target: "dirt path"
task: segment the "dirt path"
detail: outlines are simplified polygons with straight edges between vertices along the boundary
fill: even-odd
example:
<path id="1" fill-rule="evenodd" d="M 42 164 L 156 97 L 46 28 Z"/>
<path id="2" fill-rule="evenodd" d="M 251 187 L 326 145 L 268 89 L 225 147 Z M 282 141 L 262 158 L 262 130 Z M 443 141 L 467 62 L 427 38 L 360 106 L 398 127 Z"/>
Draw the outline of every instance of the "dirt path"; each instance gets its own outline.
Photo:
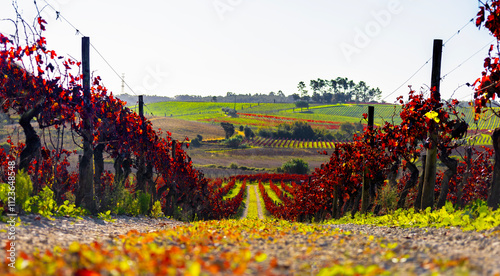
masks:
<path id="1" fill-rule="evenodd" d="M 258 218 L 261 220 L 265 219 L 264 218 L 263 211 L 261 203 L 259 194 L 257 193 L 259 192 L 256 185 L 253 186 L 256 198 L 258 214 Z"/>
<path id="2" fill-rule="evenodd" d="M 247 196 L 245 204 L 246 204 L 245 208 L 241 217 L 242 219 L 247 218 L 248 218 L 248 211 L 250 207 L 251 202 L 250 199 L 251 196 L 255 195 L 256 199 L 258 218 L 260 220 L 266 219 L 265 218 L 259 194 L 259 192 L 256 185 L 248 185 L 247 188 Z M 253 195 L 250 194 L 253 193 Z"/>

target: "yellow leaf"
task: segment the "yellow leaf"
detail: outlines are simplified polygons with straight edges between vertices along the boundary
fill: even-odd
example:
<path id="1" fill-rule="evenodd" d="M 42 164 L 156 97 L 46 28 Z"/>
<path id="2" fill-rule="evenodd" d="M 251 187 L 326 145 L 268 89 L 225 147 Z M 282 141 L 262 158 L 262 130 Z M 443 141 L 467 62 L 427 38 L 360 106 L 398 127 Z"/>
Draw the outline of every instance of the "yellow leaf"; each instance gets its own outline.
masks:
<path id="1" fill-rule="evenodd" d="M 438 117 L 439 114 L 435 111 L 431 111 L 427 113 L 424 115 L 430 119 L 432 119 L 437 123 L 441 122 L 440 121 L 440 119 Z"/>
<path id="2" fill-rule="evenodd" d="M 18 270 L 22 270 L 28 267 L 29 263 L 29 261 L 24 259 L 21 257 L 20 257 L 16 260 L 15 265 L 16 269 Z"/>
<path id="3" fill-rule="evenodd" d="M 244 259 L 245 261 L 249 261 L 251 258 L 251 254 L 250 250 L 246 249 L 248 250 L 244 250 L 243 255 L 244 253 Z"/>
<path id="4" fill-rule="evenodd" d="M 73 242 L 69 247 L 69 249 L 68 249 L 70 253 L 75 253 L 79 251 L 80 249 L 80 244 L 77 242 Z"/>
<path id="5" fill-rule="evenodd" d="M 130 261 L 125 260 L 121 260 L 123 261 L 120 261 L 118 266 L 121 272 L 124 272 L 130 270 Z"/>
<path id="6" fill-rule="evenodd" d="M 188 274 L 191 276 L 199 276 L 201 272 L 201 266 L 198 262 L 194 262 L 189 266 L 188 270 Z"/>
<path id="7" fill-rule="evenodd" d="M 258 262 L 262 262 L 266 260 L 267 258 L 267 254 L 263 253 L 259 254 L 255 256 L 255 260 Z"/>

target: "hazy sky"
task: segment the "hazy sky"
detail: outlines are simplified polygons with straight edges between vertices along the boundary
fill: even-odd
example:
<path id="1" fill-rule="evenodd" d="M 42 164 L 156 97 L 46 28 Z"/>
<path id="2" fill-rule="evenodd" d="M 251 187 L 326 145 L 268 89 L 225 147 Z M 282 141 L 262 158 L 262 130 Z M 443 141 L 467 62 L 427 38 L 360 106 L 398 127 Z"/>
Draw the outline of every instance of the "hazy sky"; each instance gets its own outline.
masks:
<path id="1" fill-rule="evenodd" d="M 266 93 L 281 90 L 287 95 L 297 92 L 297 82 L 320 78 L 327 79 L 346 77 L 357 82 L 364 80 L 369 86 L 380 88 L 386 101 L 393 102 L 398 95 L 407 95 L 409 83 L 416 88 L 430 84 L 431 61 L 407 83 L 403 83 L 431 58 L 433 39 L 447 40 L 472 19 L 478 11 L 478 0 L 373 0 L 351 1 L 329 0 L 256 0 L 252 1 L 238 0 L 155 0 L 46 0 L 83 34 L 90 37 L 90 41 L 119 74 L 125 73 L 125 79 L 134 92 L 125 87 L 126 93 L 172 96 L 182 94 L 211 95 L 225 95 L 228 91 L 236 93 Z M 488 48 L 481 49 L 494 39 L 486 30 L 479 30 L 471 22 L 443 47 L 442 76 L 457 68 L 444 78 L 441 85 L 443 98 L 448 98 L 455 92 L 454 98 L 468 100 L 473 91 L 467 87 L 456 88 L 468 82 L 473 83 L 481 74 L 483 61 Z M 41 13 L 48 22 L 46 35 L 49 47 L 61 55 L 81 58 L 81 36 L 64 20 L 56 18 L 56 12 L 48 6 Z M 102 77 L 105 86 L 116 94 L 122 93 L 121 80 L 93 49 L 91 55 L 91 70 Z M 13 18 L 12 0 L 0 0 L 0 18 Z M 33 1 L 18 0 L 25 19 L 32 19 L 34 15 Z M 11 32 L 11 24 L 3 20 L 0 24 L 0 32 Z M 42 9 L 46 4 L 44 0 L 36 0 Z M 387 96 L 402 84 L 405 84 L 392 95 Z"/>

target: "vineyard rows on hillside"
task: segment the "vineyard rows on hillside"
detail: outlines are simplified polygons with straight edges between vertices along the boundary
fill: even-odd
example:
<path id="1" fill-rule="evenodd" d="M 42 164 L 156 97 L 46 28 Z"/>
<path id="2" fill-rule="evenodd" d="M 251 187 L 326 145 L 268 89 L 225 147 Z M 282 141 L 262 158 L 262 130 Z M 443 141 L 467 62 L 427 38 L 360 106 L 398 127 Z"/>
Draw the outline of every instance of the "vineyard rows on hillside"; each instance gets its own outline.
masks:
<path id="1" fill-rule="evenodd" d="M 338 125 L 346 119 L 350 121 L 359 122 L 365 112 L 366 113 L 370 104 L 358 104 L 312 105 L 309 109 L 305 109 L 301 113 L 293 104 L 271 103 L 262 103 L 258 104 L 246 103 L 238 103 L 234 104 L 224 103 L 190 102 L 164 102 L 150 104 L 146 109 L 146 111 L 158 116 L 172 116 L 178 118 L 189 120 L 195 120 L 215 123 L 224 122 L 228 122 L 239 125 L 262 126 L 275 126 L 281 123 L 288 123 L 296 121 L 305 121 L 316 127 L 324 127 L 328 129 L 336 129 L 333 125 Z M 491 130 L 500 124 L 500 118 L 493 115 L 491 111 L 487 111 L 479 118 L 477 122 L 474 121 L 475 116 L 473 107 L 458 107 L 456 111 L 460 114 L 463 113 L 470 129 L 487 130 Z M 384 121 L 393 122 L 397 124 L 401 122 L 399 115 L 402 106 L 390 104 L 377 104 L 375 107 L 375 117 L 376 123 L 380 124 Z M 228 117 L 222 112 L 222 108 L 235 108 L 238 113 L 238 117 Z"/>
<path id="2" fill-rule="evenodd" d="M 307 140 L 301 139 L 303 140 L 285 139 L 277 139 L 257 137 L 257 138 L 251 140 L 247 140 L 247 144 L 253 146 L 262 147 L 285 148 L 310 148 L 327 149 L 331 149 L 335 147 L 335 142 L 339 141 L 321 141 L 319 140 L 315 141 Z"/>

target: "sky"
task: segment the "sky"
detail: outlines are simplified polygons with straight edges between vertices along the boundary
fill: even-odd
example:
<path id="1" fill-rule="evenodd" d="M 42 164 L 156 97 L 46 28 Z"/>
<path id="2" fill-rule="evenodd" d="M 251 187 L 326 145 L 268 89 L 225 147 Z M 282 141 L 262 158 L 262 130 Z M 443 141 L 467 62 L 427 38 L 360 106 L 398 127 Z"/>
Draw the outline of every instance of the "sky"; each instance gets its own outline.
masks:
<path id="1" fill-rule="evenodd" d="M 470 101 L 473 90 L 463 84 L 474 82 L 481 74 L 488 47 L 494 40 L 486 29 L 479 30 L 471 20 L 478 12 L 478 0 L 371 0 L 351 1 L 329 0 L 175 0 L 36 0 L 43 18 L 48 22 L 46 36 L 49 48 L 62 55 L 81 60 L 81 36 L 88 36 L 94 48 L 91 52 L 91 71 L 102 78 L 104 85 L 115 94 L 174 96 L 187 94 L 207 96 L 224 95 L 228 92 L 240 94 L 270 93 L 282 90 L 287 96 L 298 92 L 297 85 L 302 80 L 308 85 L 311 79 L 331 79 L 345 77 L 356 82 L 363 81 L 372 88 L 379 87 L 382 91 L 382 99 L 389 103 L 394 102 L 397 96 L 409 94 L 408 84 L 415 89 L 428 88 L 431 76 L 431 63 L 433 39 L 442 39 L 445 43 L 442 54 L 441 83 L 441 97 Z M 33 1 L 19 0 L 19 9 L 26 20 L 31 21 L 36 14 Z M 12 0 L 0 0 L 0 19 L 13 18 Z M 12 33 L 12 24 L 8 21 L 0 21 L 0 32 L 7 34 Z M 122 89 L 122 73 L 127 85 Z M 57 18 L 55 8 L 62 17 Z"/>

